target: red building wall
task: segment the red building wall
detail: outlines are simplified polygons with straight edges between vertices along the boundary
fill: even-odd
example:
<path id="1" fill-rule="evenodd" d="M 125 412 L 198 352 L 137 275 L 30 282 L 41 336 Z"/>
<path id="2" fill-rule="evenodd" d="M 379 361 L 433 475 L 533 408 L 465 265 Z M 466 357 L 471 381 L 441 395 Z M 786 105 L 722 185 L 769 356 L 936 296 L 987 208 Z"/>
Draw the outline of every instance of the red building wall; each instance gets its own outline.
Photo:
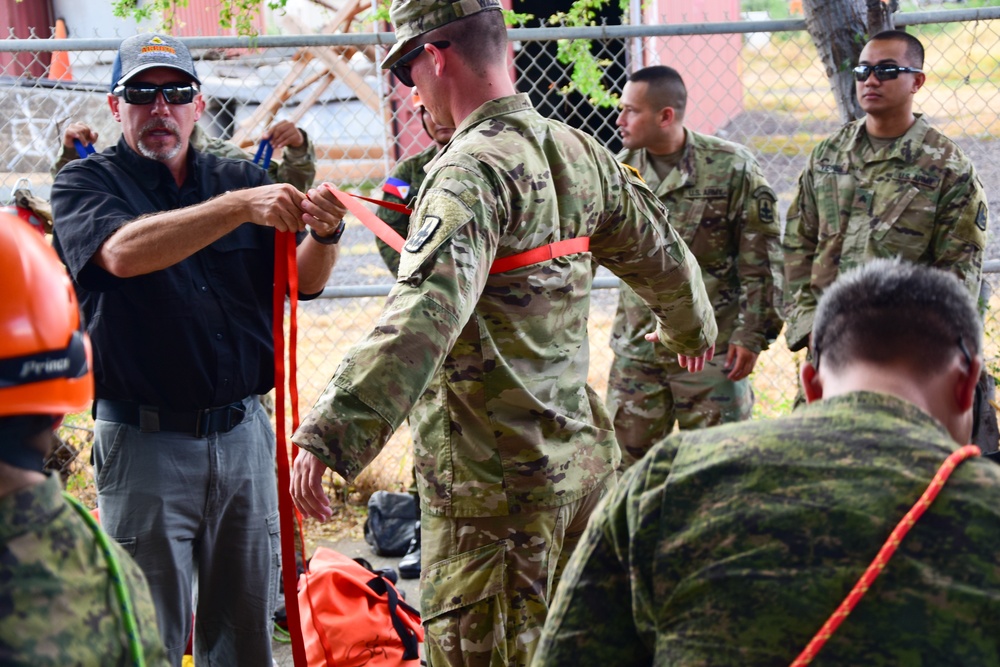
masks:
<path id="1" fill-rule="evenodd" d="M 5 39 L 10 37 L 23 39 L 32 37 L 47 38 L 52 37 L 53 18 L 51 0 L 0 0 L 0 38 Z M 50 52 L 26 53 L 18 53 L 2 52 L 0 56 L 0 75 L 16 77 L 26 75 L 34 77 L 45 77 L 51 58 Z"/>
<path id="2" fill-rule="evenodd" d="M 173 34 L 179 37 L 212 36 L 234 36 L 238 34 L 235 28 L 228 29 L 222 28 L 219 24 L 219 16 L 220 4 L 218 0 L 189 0 L 188 6 L 178 9 Z M 263 1 L 260 1 L 260 8 L 255 23 L 258 34 L 266 34 L 266 23 L 264 15 Z"/>
<path id="3" fill-rule="evenodd" d="M 685 127 L 712 135 L 743 110 L 743 88 L 740 77 L 743 36 L 739 34 L 652 38 L 648 40 L 644 65 L 660 64 L 672 67 L 682 75 L 688 91 L 688 102 L 685 117 Z M 676 24 L 733 21 L 739 20 L 740 13 L 739 0 L 654 0 L 644 11 L 644 23 L 650 25 L 661 23 Z"/>

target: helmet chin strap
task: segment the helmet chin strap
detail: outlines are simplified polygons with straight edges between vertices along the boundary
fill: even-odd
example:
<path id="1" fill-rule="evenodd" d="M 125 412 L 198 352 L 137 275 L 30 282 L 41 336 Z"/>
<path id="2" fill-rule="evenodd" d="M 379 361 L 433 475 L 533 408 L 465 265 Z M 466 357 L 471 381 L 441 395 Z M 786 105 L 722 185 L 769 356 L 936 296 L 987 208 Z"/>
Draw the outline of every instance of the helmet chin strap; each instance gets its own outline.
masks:
<path id="1" fill-rule="evenodd" d="M 51 415 L 25 415 L 0 419 L 0 462 L 19 468 L 36 472 L 44 472 L 45 454 L 30 443 L 44 433 L 49 437 L 53 437 L 50 433 L 52 426 L 61 418 Z"/>
<path id="2" fill-rule="evenodd" d="M 44 457 L 36 450 L 23 445 L 18 446 L 10 446 L 0 449 L 0 462 L 5 463 L 11 466 L 36 472 L 43 472 L 44 468 Z"/>

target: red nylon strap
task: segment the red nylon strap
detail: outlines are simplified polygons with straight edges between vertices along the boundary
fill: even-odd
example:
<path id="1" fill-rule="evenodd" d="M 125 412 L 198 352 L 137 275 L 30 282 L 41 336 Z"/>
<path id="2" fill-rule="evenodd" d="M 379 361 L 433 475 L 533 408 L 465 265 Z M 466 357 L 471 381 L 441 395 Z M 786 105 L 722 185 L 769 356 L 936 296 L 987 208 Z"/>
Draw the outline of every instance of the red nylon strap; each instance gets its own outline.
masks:
<path id="1" fill-rule="evenodd" d="M 369 229 L 380 239 L 401 254 L 405 239 L 367 208 L 359 203 L 358 199 L 378 204 L 409 215 L 413 211 L 404 206 L 381 200 L 354 195 L 349 195 L 339 190 L 329 183 L 324 183 L 330 192 Z M 489 271 L 490 275 L 506 272 L 566 255 L 587 252 L 589 248 L 590 237 L 581 237 L 552 243 L 538 248 L 495 260 Z"/>
<path id="2" fill-rule="evenodd" d="M 297 513 L 290 495 L 290 471 L 285 425 L 284 305 L 286 290 L 290 295 L 289 378 L 294 430 L 298 424 L 298 407 L 296 379 L 297 298 L 298 284 L 295 234 L 290 232 L 276 232 L 275 237 L 273 309 L 273 329 L 276 397 L 275 401 L 276 441 L 280 535 L 282 554 L 282 577 L 288 626 L 292 647 L 293 659 L 295 667 L 306 667 L 307 662 L 298 609 L 294 533 Z"/>
<path id="3" fill-rule="evenodd" d="M 967 459 L 981 455 L 979 447 L 972 445 L 965 445 L 947 457 L 920 498 L 895 527 L 884 545 L 845 599 L 816 634 L 799 656 L 791 663 L 791 667 L 803 667 L 811 662 L 826 642 L 855 607 L 885 567 L 905 536 L 931 504 L 940 492 L 948 478 L 959 464 Z"/>
<path id="4" fill-rule="evenodd" d="M 384 200 L 366 197 L 359 195 L 352 195 L 354 198 L 376 204 L 394 211 L 408 215 L 412 214 L 412 209 L 403 204 L 400 204 Z"/>
<path id="5" fill-rule="evenodd" d="M 381 240 L 394 249 L 397 253 L 401 253 L 405 239 L 356 199 L 363 199 L 385 205 L 389 203 L 376 200 L 352 196 L 341 191 L 329 183 L 323 183 L 327 188 L 338 200 Z"/>
<path id="6" fill-rule="evenodd" d="M 491 275 L 505 272 L 546 261 L 555 258 L 571 254 L 582 253 L 589 251 L 590 237 L 579 237 L 556 242 L 537 248 L 513 255 L 495 260 L 489 271 Z"/>

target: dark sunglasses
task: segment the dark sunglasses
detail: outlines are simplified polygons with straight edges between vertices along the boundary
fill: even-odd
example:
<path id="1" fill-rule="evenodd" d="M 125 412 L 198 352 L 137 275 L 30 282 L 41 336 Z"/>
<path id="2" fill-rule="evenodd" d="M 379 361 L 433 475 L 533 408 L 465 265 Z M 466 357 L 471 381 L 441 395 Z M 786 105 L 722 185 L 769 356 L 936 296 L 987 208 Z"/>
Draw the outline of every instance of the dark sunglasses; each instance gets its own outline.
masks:
<path id="1" fill-rule="evenodd" d="M 191 103 L 198 92 L 198 88 L 192 84 L 170 84 L 164 85 L 142 84 L 127 84 L 117 86 L 114 92 L 116 96 L 123 97 L 126 102 L 133 105 L 148 105 L 154 103 L 158 92 L 162 92 L 165 102 L 172 105 L 181 105 Z"/>
<path id="2" fill-rule="evenodd" d="M 415 87 L 410 72 L 410 67 L 413 61 L 424 51 L 427 44 L 421 44 L 403 56 L 392 65 L 389 69 L 398 80 L 406 87 Z M 450 42 L 445 40 L 440 40 L 429 43 L 440 49 L 444 49 L 450 46 Z"/>
<path id="3" fill-rule="evenodd" d="M 922 70 L 914 68 L 888 64 L 879 64 L 877 65 L 859 65 L 852 69 L 857 82 L 864 82 L 869 78 L 870 74 L 874 72 L 877 81 L 896 80 L 901 73 L 922 73 Z"/>

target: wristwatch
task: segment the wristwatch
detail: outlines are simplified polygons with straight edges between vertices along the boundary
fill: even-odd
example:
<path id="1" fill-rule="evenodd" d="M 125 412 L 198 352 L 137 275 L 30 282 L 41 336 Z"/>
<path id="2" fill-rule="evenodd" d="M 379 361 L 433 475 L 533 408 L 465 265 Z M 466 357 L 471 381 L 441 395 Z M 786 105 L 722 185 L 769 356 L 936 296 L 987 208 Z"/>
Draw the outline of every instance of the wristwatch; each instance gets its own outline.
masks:
<path id="1" fill-rule="evenodd" d="M 320 236 L 314 229 L 310 227 L 310 234 L 314 240 L 323 245 L 333 245 L 339 243 L 346 226 L 346 222 L 342 219 L 336 230 L 330 236 Z"/>

